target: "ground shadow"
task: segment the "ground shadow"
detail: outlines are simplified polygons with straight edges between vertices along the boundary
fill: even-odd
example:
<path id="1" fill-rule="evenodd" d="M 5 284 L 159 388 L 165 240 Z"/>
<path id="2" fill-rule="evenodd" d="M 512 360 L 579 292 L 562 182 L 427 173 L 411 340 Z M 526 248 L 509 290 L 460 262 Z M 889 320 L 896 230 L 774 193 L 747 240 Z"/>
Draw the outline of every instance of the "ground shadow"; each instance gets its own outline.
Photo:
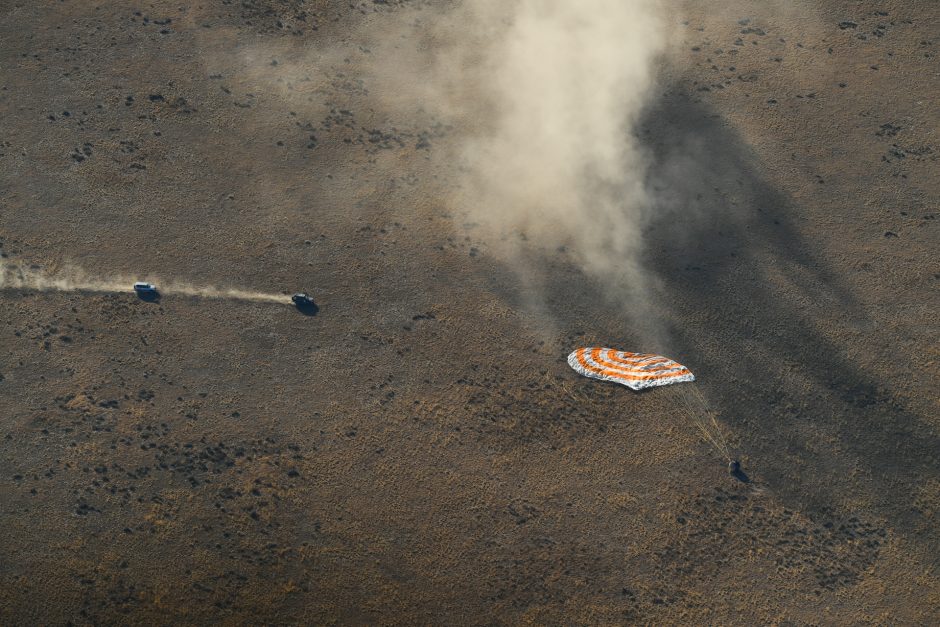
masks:
<path id="1" fill-rule="evenodd" d="M 705 386 L 725 421 L 738 432 L 741 448 L 777 492 L 806 508 L 822 510 L 839 501 L 840 489 L 868 492 L 866 500 L 899 527 L 911 531 L 918 525 L 911 506 L 913 495 L 928 477 L 940 477 L 937 455 L 940 439 L 923 420 L 890 396 L 882 386 L 893 383 L 881 372 L 868 372 L 847 356 L 847 347 L 836 340 L 845 325 L 870 338 L 870 346 L 886 345 L 884 331 L 868 321 L 866 314 L 845 283 L 793 226 L 805 210 L 765 181 L 760 160 L 738 135 L 708 108 L 680 92 L 665 96 L 651 111 L 646 124 L 647 144 L 654 159 L 650 185 L 665 192 L 649 227 L 650 239 L 659 245 L 649 247 L 645 267 L 655 268 L 661 292 L 658 299 L 678 319 L 690 320 L 670 330 L 677 347 L 682 346 L 711 383 Z M 828 309 L 841 312 L 841 321 L 827 328 Z M 857 470 L 872 480 L 863 485 L 846 477 Z M 940 544 L 935 536 L 926 540 L 936 550 Z M 810 438 L 833 443 L 822 447 Z"/>
<path id="2" fill-rule="evenodd" d="M 749 460 L 749 470 L 792 508 L 825 516 L 851 492 L 896 530 L 921 541 L 940 566 L 940 536 L 924 533 L 925 517 L 912 504 L 917 490 L 929 480 L 940 481 L 940 438 L 925 421 L 884 389 L 893 383 L 884 372 L 870 372 L 848 357 L 838 325 L 852 326 L 854 341 L 885 347 L 887 331 L 871 322 L 850 289 L 794 226 L 806 209 L 768 183 L 757 155 L 723 119 L 680 86 L 664 92 L 638 126 L 640 138 L 653 163 L 648 183 L 655 200 L 644 226 L 644 267 L 651 276 L 650 314 L 663 321 L 663 333 L 656 346 L 630 326 L 630 304 L 611 300 L 598 283 L 550 255 L 533 264 L 548 313 L 566 338 L 668 352 L 698 373 L 698 384 L 730 429 L 740 455 Z M 840 312 L 843 321 L 823 326 L 833 310 Z M 526 306 L 521 298 L 513 306 Z"/>
<path id="3" fill-rule="evenodd" d="M 295 303 L 294 305 L 297 311 L 306 316 L 315 316 L 319 311 L 319 306 L 313 301 L 302 303 Z"/>
<path id="4" fill-rule="evenodd" d="M 744 472 L 742 468 L 739 467 L 730 472 L 732 477 L 739 481 L 743 483 L 750 483 L 750 477 Z"/>

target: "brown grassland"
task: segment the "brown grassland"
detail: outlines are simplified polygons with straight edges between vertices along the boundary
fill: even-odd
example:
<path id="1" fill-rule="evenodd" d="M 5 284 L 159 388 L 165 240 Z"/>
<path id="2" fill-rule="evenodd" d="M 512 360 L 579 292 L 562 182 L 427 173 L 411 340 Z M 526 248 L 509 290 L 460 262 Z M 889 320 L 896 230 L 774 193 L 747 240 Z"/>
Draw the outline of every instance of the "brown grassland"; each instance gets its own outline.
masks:
<path id="1" fill-rule="evenodd" d="M 426 30 L 450 1 L 164 0 L 0 1 L 0 259 L 5 271 L 51 276 L 137 277 L 282 295 L 285 304 L 171 293 L 151 303 L 124 292 L 0 289 L 0 624 L 940 624 L 940 409 L 939 404 L 940 4 L 931 0 L 828 0 L 807 6 L 689 0 L 667 10 L 671 45 L 634 132 L 656 187 L 673 200 L 643 224 L 639 263 L 651 281 L 644 313 L 663 328 L 653 341 L 637 330 L 626 303 L 563 248 L 530 252 L 523 270 L 453 197 L 459 170 L 454 157 L 475 119 L 390 104 L 368 69 L 374 58 L 447 45 Z M 681 386 L 640 393 L 578 377 L 564 362 L 570 349 L 593 344 L 667 354 L 692 369 L 749 481 L 737 480 L 681 411 Z M 312 293 L 319 311 L 307 316 L 288 305 L 290 292 Z M 415 93 L 424 79 L 402 72 L 400 94 Z M 396 41 L 369 39 L 387 28 Z"/>

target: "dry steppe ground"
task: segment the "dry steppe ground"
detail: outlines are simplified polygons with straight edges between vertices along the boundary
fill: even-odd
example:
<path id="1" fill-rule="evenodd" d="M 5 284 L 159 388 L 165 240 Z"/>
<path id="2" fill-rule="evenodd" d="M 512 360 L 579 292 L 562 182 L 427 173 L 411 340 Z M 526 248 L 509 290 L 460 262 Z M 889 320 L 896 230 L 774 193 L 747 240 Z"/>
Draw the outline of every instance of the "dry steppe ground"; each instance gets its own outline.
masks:
<path id="1" fill-rule="evenodd" d="M 671 10 L 678 41 L 637 131 L 652 161 L 652 181 L 695 212 L 666 211 L 645 226 L 644 266 L 655 280 L 650 311 L 668 330 L 655 345 L 646 344 L 618 303 L 561 249 L 532 263 L 536 276 L 520 276 L 472 221 L 449 204 L 453 165 L 446 156 L 466 129 L 432 113 L 402 116 L 375 100 L 364 71 L 371 56 L 395 53 L 367 35 L 398 28 L 401 46 L 434 46 L 420 32 L 447 2 L 261 0 L 180 2 L 3 0 L 0 5 L 0 229 L 3 262 L 52 274 L 80 267 L 91 276 L 152 276 L 191 283 L 281 293 L 310 289 L 320 310 L 312 317 L 280 304 L 175 296 L 144 303 L 130 293 L 1 291 L 0 303 L 0 623 L 17 624 L 367 623 L 372 624 L 940 624 L 940 428 L 938 359 L 940 150 L 940 4 L 930 0 L 829 0 L 806 7 L 690 1 Z M 669 354 L 694 370 L 750 480 L 738 481 L 675 408 L 678 387 L 643 394 L 577 377 L 563 361 L 572 348 L 593 343 Z M 682 161 L 681 178 L 664 166 Z"/>

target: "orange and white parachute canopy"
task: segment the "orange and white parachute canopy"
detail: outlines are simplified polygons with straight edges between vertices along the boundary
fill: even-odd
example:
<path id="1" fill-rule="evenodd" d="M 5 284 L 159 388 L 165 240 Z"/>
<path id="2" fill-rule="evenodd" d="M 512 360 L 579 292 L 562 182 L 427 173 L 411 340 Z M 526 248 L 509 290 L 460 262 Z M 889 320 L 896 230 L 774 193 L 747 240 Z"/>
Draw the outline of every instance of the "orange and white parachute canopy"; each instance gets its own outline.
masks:
<path id="1" fill-rule="evenodd" d="M 619 383 L 634 390 L 696 380 L 694 375 L 684 366 L 668 358 L 658 355 L 627 352 L 609 348 L 596 347 L 578 348 L 569 355 L 567 361 L 574 370 L 587 377 Z"/>

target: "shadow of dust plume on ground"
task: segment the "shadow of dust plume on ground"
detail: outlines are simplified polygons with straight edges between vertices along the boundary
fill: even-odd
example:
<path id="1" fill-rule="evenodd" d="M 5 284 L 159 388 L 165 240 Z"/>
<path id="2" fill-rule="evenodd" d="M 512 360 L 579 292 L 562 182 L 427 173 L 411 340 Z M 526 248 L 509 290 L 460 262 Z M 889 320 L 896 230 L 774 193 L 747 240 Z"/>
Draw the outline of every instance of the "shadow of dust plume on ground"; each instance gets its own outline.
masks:
<path id="1" fill-rule="evenodd" d="M 759 158 L 734 129 L 703 103 L 696 102 L 679 87 L 662 91 L 638 125 L 642 143 L 652 157 L 649 178 L 655 205 L 645 227 L 643 267 L 654 276 L 651 315 L 662 315 L 667 337 L 652 348 L 618 311 L 630 308 L 609 298 L 602 287 L 581 272 L 547 258 L 529 265 L 542 270 L 533 280 L 539 284 L 546 313 L 571 342 L 583 341 L 586 319 L 598 325 L 587 333 L 591 339 L 604 337 L 628 350 L 670 351 L 697 373 L 697 382 L 731 435 L 736 452 L 749 461 L 748 473 L 778 495 L 790 507 L 825 520 L 837 510 L 854 508 L 847 496 L 854 492 L 867 507 L 929 552 L 935 566 L 940 566 L 940 540 L 923 532 L 924 518 L 912 505 L 915 492 L 926 482 L 940 480 L 940 439 L 924 419 L 885 392 L 893 385 L 890 376 L 855 363 L 831 331 L 839 324 L 856 324 L 873 346 L 891 344 L 865 314 L 864 308 L 794 226 L 804 209 L 765 179 Z M 512 290 L 501 290 L 503 297 L 514 301 Z"/>

